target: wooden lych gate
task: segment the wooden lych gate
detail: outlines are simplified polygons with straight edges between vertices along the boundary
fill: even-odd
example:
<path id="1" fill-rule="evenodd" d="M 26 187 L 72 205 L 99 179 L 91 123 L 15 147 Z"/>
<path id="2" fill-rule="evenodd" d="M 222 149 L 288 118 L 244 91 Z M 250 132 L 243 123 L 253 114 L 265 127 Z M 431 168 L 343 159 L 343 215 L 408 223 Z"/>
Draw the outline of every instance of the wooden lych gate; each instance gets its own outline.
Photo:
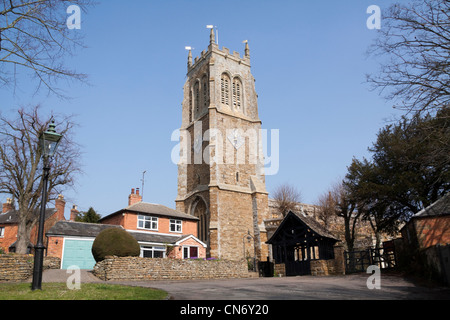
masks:
<path id="1" fill-rule="evenodd" d="M 266 242 L 272 245 L 273 258 L 276 264 L 285 264 L 286 276 L 307 275 L 311 274 L 311 267 L 310 262 L 313 260 L 325 260 L 334 259 L 334 245 L 339 240 L 333 237 L 328 231 L 312 218 L 307 216 L 302 213 L 295 213 L 291 211 L 286 216 L 271 238 Z"/>

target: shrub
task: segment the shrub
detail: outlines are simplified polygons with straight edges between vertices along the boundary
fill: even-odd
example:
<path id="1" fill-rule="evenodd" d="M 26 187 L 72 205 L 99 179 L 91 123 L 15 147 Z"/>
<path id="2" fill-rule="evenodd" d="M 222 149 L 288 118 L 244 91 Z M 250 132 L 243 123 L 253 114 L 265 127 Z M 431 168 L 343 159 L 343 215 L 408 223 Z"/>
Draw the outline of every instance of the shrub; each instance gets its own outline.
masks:
<path id="1" fill-rule="evenodd" d="M 92 252 L 94 259 L 98 262 L 104 260 L 106 256 L 130 257 L 135 257 L 140 255 L 140 247 L 136 239 L 132 236 L 126 231 L 120 228 L 110 228 L 104 230 L 98 234 L 93 244 L 92 248 Z"/>

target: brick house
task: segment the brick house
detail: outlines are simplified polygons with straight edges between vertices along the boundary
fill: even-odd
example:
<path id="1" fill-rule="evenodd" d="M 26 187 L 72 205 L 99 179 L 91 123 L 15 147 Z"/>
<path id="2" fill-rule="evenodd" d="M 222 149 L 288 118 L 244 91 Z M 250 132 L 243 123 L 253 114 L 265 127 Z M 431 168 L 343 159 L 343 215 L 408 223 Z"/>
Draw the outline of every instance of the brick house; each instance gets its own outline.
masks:
<path id="1" fill-rule="evenodd" d="M 95 263 L 91 252 L 91 248 L 96 236 L 103 230 L 111 227 L 122 228 L 131 234 L 138 242 L 141 248 L 141 257 L 152 258 L 173 258 L 177 259 L 194 258 L 206 258 L 206 245 L 197 238 L 197 230 L 198 218 L 180 212 L 161 205 L 142 202 L 142 198 L 139 194 L 139 189 L 132 189 L 128 199 L 128 206 L 102 218 L 98 224 L 74 222 L 77 212 L 71 212 L 71 221 L 58 221 L 46 234 L 48 241 L 48 256 L 61 257 L 61 268 L 65 269 L 72 265 L 76 265 L 83 269 L 92 269 Z"/>
<path id="2" fill-rule="evenodd" d="M 0 247 L 5 253 L 16 252 L 15 244 L 17 240 L 18 226 L 18 212 L 14 207 L 13 199 L 7 199 L 7 202 L 2 205 L 2 212 L 0 215 Z M 55 208 L 48 208 L 45 212 L 45 223 L 44 232 L 48 231 L 51 228 L 60 220 L 64 220 L 65 203 L 63 195 L 59 195 L 55 202 Z M 33 228 L 30 234 L 30 242 L 28 246 L 28 254 L 33 252 L 34 245 L 37 241 L 37 237 L 38 223 Z M 36 213 L 38 216 L 39 212 L 39 208 Z"/>
<path id="3" fill-rule="evenodd" d="M 425 249 L 440 244 L 450 244 L 450 192 L 444 196 L 433 204 L 414 215 L 407 224 L 403 227 L 401 231 L 403 239 L 405 239 L 407 244 L 414 248 L 421 249 Z"/>

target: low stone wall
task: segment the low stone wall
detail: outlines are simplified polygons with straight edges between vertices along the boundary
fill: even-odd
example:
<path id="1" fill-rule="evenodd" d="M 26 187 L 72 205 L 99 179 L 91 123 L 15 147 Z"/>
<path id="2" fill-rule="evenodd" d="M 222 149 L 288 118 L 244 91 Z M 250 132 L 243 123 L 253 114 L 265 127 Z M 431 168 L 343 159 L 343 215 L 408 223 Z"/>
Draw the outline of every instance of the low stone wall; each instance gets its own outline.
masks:
<path id="1" fill-rule="evenodd" d="M 344 249 L 343 246 L 335 246 L 334 251 L 335 259 L 325 260 L 312 260 L 310 265 L 311 269 L 311 275 L 316 276 L 342 275 L 346 274 L 345 273 Z"/>
<path id="2" fill-rule="evenodd" d="M 315 260 L 311 261 L 310 265 L 311 269 L 311 275 L 316 276 L 325 276 L 334 275 L 336 274 L 335 269 L 335 263 L 334 259 L 332 260 Z"/>
<path id="3" fill-rule="evenodd" d="M 34 256 L 30 255 L 9 254 L 0 255 L 0 282 L 18 282 L 26 280 L 32 276 L 33 270 L 34 260 Z M 55 257 L 45 257 L 43 265 L 44 269 L 60 269 L 60 259 Z"/>
<path id="4" fill-rule="evenodd" d="M 283 263 L 279 263 L 281 264 L 274 264 L 274 276 L 281 277 L 285 277 L 286 275 L 285 264 Z"/>
<path id="5" fill-rule="evenodd" d="M 34 257 L 29 255 L 0 255 L 0 281 L 8 281 L 15 282 L 22 281 L 28 279 L 32 275 L 33 267 L 33 263 Z"/>
<path id="6" fill-rule="evenodd" d="M 175 259 L 154 259 L 134 257 L 110 257 L 96 264 L 93 271 L 94 275 L 102 280 L 107 281 L 111 280 L 116 281 L 132 281 L 155 280 L 175 280 L 200 279 L 248 278 L 253 276 L 248 271 L 247 263 L 244 260 L 239 262 L 219 260 L 193 260 L 187 259 L 183 260 Z"/>

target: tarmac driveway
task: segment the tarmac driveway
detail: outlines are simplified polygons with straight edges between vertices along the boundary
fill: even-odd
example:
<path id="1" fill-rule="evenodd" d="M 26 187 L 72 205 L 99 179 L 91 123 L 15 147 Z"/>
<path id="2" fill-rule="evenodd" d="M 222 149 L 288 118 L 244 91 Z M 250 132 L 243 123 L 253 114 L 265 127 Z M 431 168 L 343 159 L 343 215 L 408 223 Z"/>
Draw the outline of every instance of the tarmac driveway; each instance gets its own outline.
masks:
<path id="1" fill-rule="evenodd" d="M 397 276 L 381 276 L 381 289 L 368 289 L 366 284 L 369 274 L 352 275 L 329 277 L 316 277 L 310 276 L 294 277 L 272 278 L 231 279 L 225 280 L 203 281 L 191 281 L 139 282 L 132 285 L 146 286 L 166 290 L 174 300 L 398 300 L 441 299 L 450 300 L 450 288 L 435 287 L 431 288 L 420 287 Z"/>
<path id="2" fill-rule="evenodd" d="M 213 280 L 169 281 L 116 282 L 108 281 L 107 283 L 157 288 L 167 291 L 172 299 L 179 300 L 426 300 L 431 299 L 450 300 L 450 287 L 429 287 L 419 286 L 397 275 L 381 274 L 381 289 L 367 289 L 368 274 L 354 274 L 352 275 L 323 277 L 311 276 L 272 278 L 260 278 Z M 43 282 L 66 282 L 70 275 L 64 270 L 46 270 L 43 275 Z M 81 278 L 81 283 L 92 282 L 106 283 L 96 278 L 89 271 L 82 271 Z"/>

